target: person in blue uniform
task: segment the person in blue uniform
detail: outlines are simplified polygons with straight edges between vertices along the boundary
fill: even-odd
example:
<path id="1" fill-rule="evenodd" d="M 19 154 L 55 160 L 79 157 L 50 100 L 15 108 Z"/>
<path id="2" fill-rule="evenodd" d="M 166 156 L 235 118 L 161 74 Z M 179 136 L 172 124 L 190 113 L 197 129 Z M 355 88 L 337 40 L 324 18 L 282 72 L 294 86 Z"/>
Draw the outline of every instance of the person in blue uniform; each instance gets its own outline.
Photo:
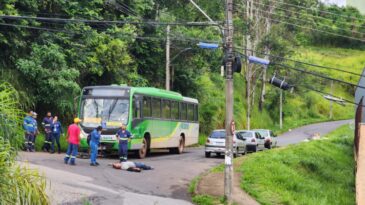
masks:
<path id="1" fill-rule="evenodd" d="M 91 132 L 90 146 L 91 150 L 91 154 L 90 159 L 91 161 L 90 166 L 98 166 L 99 164 L 100 163 L 96 162 L 98 151 L 98 147 L 100 143 L 101 132 L 102 130 L 102 126 L 99 126 Z"/>
<path id="2" fill-rule="evenodd" d="M 31 152 L 34 150 L 33 138 L 34 136 L 35 131 L 33 115 L 33 111 L 30 111 L 28 115 L 24 118 L 23 122 L 23 126 L 25 133 L 25 150 Z"/>
<path id="3" fill-rule="evenodd" d="M 118 130 L 116 135 L 119 142 L 119 154 L 120 162 L 124 162 L 127 161 L 128 151 L 128 142 L 131 138 L 132 136 L 130 132 L 126 130 L 126 126 L 123 124 L 119 130 Z"/>
<path id="4" fill-rule="evenodd" d="M 37 113 L 35 112 L 34 111 L 32 115 L 33 119 L 34 128 L 33 143 L 33 150 L 34 152 L 35 141 L 36 143 L 36 138 L 39 133 L 38 126 L 37 117 Z"/>
<path id="5" fill-rule="evenodd" d="M 42 145 L 42 150 L 45 151 L 49 152 L 51 147 L 52 135 L 52 131 L 51 127 L 52 127 L 53 120 L 51 112 L 47 112 L 47 116 L 43 118 L 42 125 L 44 126 L 45 134 L 45 139 L 43 147 Z"/>
<path id="6" fill-rule="evenodd" d="M 55 141 L 57 144 L 58 149 L 58 153 L 59 155 L 61 151 L 60 140 L 61 133 L 63 133 L 62 126 L 60 122 L 58 121 L 58 117 L 56 116 L 54 116 L 51 128 L 52 130 L 52 134 L 51 143 L 52 141 L 51 148 L 51 153 L 54 153 L 55 151 Z"/>

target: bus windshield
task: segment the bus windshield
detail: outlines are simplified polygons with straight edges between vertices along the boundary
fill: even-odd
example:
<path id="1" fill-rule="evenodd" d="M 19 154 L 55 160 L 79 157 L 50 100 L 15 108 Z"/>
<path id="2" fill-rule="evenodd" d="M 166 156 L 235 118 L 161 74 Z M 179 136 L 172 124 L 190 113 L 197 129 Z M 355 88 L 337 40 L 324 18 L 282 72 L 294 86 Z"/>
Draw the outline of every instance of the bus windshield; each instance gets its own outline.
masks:
<path id="1" fill-rule="evenodd" d="M 128 121 L 129 101 L 128 99 L 115 99 L 109 98 L 105 99 L 101 98 L 87 98 L 82 101 L 81 108 L 81 117 L 83 120 L 80 124 L 85 127 L 93 128 L 105 123 L 106 128 L 115 128 L 119 127 L 122 123 L 127 125 Z"/>

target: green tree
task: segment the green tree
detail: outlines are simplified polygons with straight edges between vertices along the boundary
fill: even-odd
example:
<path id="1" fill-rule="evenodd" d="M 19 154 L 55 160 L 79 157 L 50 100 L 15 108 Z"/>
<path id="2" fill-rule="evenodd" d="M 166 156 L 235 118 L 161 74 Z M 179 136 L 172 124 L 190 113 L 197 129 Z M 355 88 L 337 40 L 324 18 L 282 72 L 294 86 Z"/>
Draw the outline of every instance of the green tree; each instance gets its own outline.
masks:
<path id="1" fill-rule="evenodd" d="M 44 45 L 34 44 L 32 47 L 32 51 L 29 58 L 22 58 L 17 61 L 17 68 L 23 73 L 28 85 L 34 88 L 32 95 L 34 95 L 38 105 L 44 105 L 50 108 L 55 108 L 61 112 L 66 113 L 73 109 L 73 99 L 79 92 L 80 88 L 76 81 L 80 73 L 76 69 L 68 67 L 65 59 L 65 55 L 57 44 Z"/>

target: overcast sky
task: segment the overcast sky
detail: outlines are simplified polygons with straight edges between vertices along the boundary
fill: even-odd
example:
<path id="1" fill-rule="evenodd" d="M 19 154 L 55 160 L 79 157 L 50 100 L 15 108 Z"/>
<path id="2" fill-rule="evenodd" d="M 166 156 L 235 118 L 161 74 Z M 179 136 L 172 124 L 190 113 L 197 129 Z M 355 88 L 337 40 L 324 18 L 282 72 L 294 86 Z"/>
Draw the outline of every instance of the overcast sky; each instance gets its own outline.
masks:
<path id="1" fill-rule="evenodd" d="M 346 0 L 319 0 L 322 2 L 326 4 L 334 4 L 340 7 L 342 6 L 346 6 Z"/>

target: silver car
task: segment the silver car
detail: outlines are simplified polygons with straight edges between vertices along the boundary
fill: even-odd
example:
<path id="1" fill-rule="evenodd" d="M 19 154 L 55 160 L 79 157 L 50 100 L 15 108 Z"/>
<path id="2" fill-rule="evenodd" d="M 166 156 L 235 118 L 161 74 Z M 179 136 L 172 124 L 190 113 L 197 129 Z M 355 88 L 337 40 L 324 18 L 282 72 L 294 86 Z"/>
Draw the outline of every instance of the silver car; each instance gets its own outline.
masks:
<path id="1" fill-rule="evenodd" d="M 276 136 L 277 137 L 273 132 L 273 131 L 266 129 L 257 129 L 253 130 L 259 132 L 261 136 L 265 138 L 264 141 L 264 147 L 268 149 L 272 149 L 270 148 L 275 147 L 277 146 L 277 140 Z"/>
<path id="2" fill-rule="evenodd" d="M 240 130 L 235 133 L 242 138 L 245 142 L 246 146 L 246 151 L 249 152 L 255 152 L 264 148 L 264 137 L 261 136 L 259 132 L 251 130 Z"/>
<path id="3" fill-rule="evenodd" d="M 210 157 L 212 152 L 213 153 L 214 153 L 218 156 L 225 153 L 225 145 L 226 131 L 222 129 L 220 130 L 214 130 L 207 139 L 205 146 L 205 155 L 206 157 Z M 239 154 L 245 154 L 246 152 L 246 145 L 244 140 L 239 136 L 239 137 L 235 134 L 234 133 L 233 140 L 233 152 L 235 157 Z"/>

